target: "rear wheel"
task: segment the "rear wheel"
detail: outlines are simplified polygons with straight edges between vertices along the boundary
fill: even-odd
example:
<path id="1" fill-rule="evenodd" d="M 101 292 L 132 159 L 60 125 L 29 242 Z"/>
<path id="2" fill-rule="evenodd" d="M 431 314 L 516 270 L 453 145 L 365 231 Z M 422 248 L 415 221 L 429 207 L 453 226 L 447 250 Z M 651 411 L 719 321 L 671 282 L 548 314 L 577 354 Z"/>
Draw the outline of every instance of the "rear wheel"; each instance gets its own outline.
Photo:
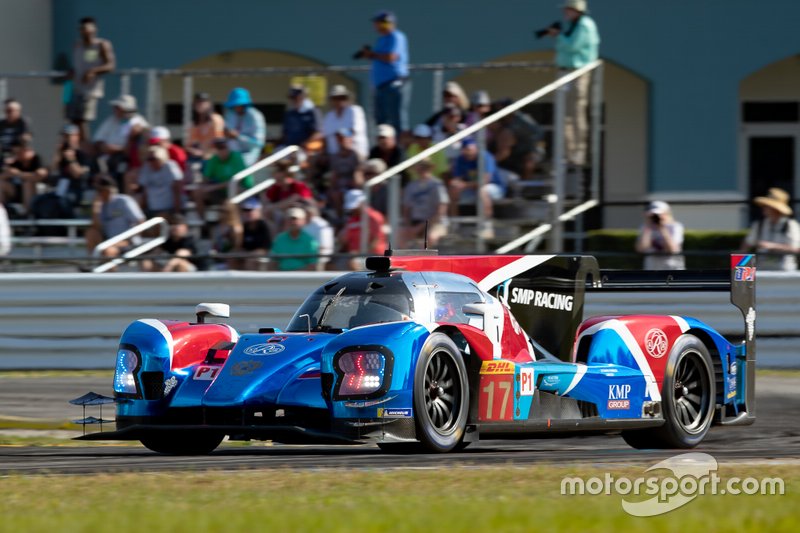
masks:
<path id="1" fill-rule="evenodd" d="M 224 435 L 209 433 L 204 433 L 200 434 L 171 431 L 165 431 L 163 432 L 154 432 L 141 438 L 140 441 L 144 446 L 153 451 L 159 453 L 173 455 L 204 455 L 208 454 L 217 448 L 224 438 Z"/>
<path id="2" fill-rule="evenodd" d="M 701 442 L 711 426 L 716 402 L 715 384 L 712 360 L 707 348 L 697 337 L 687 334 L 677 340 L 671 352 L 666 374 L 662 388 L 662 410 L 665 421 L 664 425 L 654 429 L 625 431 L 621 435 L 627 443 L 635 448 L 693 448 Z"/>
<path id="3" fill-rule="evenodd" d="M 417 438 L 427 451 L 440 452 L 447 452 L 455 449 L 463 439 L 467 420 L 469 405 L 469 387 L 464 359 L 455 344 L 446 334 L 434 333 L 429 337 L 418 359 L 414 379 L 414 409 Z"/>

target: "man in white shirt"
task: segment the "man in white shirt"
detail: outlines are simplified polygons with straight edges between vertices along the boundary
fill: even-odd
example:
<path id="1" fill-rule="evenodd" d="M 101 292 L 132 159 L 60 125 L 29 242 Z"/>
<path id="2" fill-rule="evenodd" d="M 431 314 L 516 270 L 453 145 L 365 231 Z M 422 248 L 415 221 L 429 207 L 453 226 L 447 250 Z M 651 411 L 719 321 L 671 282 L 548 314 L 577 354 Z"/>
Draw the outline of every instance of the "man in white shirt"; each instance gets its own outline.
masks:
<path id="1" fill-rule="evenodd" d="M 11 249 L 11 237 L 12 233 L 8 219 L 7 213 L 4 206 L 0 202 L 0 257 L 7 255 Z"/>
<path id="2" fill-rule="evenodd" d="M 353 133 L 353 147 L 362 159 L 366 159 L 369 151 L 369 145 L 367 135 L 367 125 L 364 110 L 360 106 L 353 104 L 349 90 L 343 85 L 334 85 L 329 92 L 329 100 L 331 108 L 323 119 L 322 131 L 325 138 L 327 154 L 335 154 L 339 149 L 336 137 L 336 132 L 342 129 L 350 129 Z"/>
<path id="3" fill-rule="evenodd" d="M 762 208 L 763 218 L 754 222 L 742 245 L 742 251 L 755 251 L 763 255 L 758 258 L 758 267 L 762 269 L 792 271 L 797 270 L 797 262 L 795 254 L 800 253 L 800 224 L 791 217 L 793 212 L 790 206 L 790 195 L 785 191 L 778 188 L 770 188 L 767 195 L 754 198 L 754 203 Z"/>

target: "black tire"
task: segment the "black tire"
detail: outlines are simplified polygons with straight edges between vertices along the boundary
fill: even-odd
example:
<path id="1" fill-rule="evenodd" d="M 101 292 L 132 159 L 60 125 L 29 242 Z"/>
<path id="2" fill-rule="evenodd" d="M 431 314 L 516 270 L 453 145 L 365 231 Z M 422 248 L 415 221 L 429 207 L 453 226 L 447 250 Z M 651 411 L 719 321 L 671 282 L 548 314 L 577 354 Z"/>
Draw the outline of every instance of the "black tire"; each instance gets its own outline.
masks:
<path id="1" fill-rule="evenodd" d="M 209 433 L 204 433 L 200 434 L 171 431 L 158 431 L 142 437 L 140 441 L 144 446 L 153 451 L 158 453 L 172 455 L 205 455 L 210 453 L 217 448 L 224 438 L 224 435 Z"/>
<path id="2" fill-rule="evenodd" d="M 439 453 L 448 452 L 455 449 L 464 437 L 469 408 L 469 386 L 465 362 L 458 348 L 448 336 L 442 333 L 433 333 L 426 342 L 417 361 L 414 377 L 414 413 L 417 438 L 426 450 Z"/>
<path id="3" fill-rule="evenodd" d="M 665 424 L 657 428 L 642 430 L 622 431 L 622 438 L 631 446 L 638 449 L 693 448 L 703 440 L 711 426 L 716 405 L 715 379 L 712 360 L 707 348 L 700 339 L 690 334 L 685 334 L 677 340 L 670 353 L 661 393 L 662 397 L 661 406 Z"/>

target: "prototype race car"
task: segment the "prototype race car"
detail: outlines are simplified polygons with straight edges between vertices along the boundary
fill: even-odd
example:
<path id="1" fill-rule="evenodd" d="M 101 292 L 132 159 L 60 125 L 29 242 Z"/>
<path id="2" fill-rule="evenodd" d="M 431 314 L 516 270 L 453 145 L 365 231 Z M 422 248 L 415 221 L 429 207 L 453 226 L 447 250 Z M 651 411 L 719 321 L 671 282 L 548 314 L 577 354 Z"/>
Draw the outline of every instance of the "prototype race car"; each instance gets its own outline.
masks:
<path id="1" fill-rule="evenodd" d="M 286 443 L 377 443 L 383 450 L 416 449 L 440 452 L 455 450 L 481 438 L 514 438 L 582 432 L 619 433 L 634 448 L 692 448 L 702 441 L 712 424 L 745 425 L 755 421 L 755 256 L 734 254 L 730 271 L 683 271 L 665 272 L 603 271 L 590 256 L 392 256 L 368 258 L 366 272 L 346 273 L 323 285 L 308 297 L 283 331 L 272 327 L 241 336 L 228 325 L 204 323 L 207 315 L 228 316 L 225 304 L 199 304 L 196 323 L 149 319 L 134 321 L 122 335 L 117 356 L 113 399 L 90 394 L 74 402 L 81 405 L 116 402 L 116 431 L 85 434 L 82 439 L 137 439 L 153 451 L 168 453 L 209 453 L 224 439 L 265 439 Z M 698 319 L 680 316 L 629 315 L 595 317 L 582 321 L 585 294 L 597 291 L 667 291 L 728 291 L 744 319 L 744 341 L 732 343 Z"/>

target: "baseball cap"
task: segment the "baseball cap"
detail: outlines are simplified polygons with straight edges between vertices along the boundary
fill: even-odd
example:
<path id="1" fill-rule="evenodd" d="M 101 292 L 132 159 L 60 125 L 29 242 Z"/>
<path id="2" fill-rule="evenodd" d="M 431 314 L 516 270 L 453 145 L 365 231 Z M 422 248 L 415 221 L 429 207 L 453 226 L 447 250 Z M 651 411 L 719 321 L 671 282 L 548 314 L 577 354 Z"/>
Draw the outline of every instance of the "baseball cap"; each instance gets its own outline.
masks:
<path id="1" fill-rule="evenodd" d="M 346 86 L 339 84 L 332 86 L 329 93 L 329 97 L 333 98 L 336 97 L 343 97 L 341 96 L 349 97 L 350 93 Z"/>
<path id="2" fill-rule="evenodd" d="M 79 134 L 80 130 L 77 125 L 71 124 L 67 124 L 63 126 L 61 133 L 67 135 Z"/>
<path id="3" fill-rule="evenodd" d="M 169 154 L 165 148 L 161 146 L 152 146 L 148 148 L 147 153 L 148 159 L 155 159 L 162 162 L 166 162 L 169 158 Z"/>
<path id="4" fill-rule="evenodd" d="M 289 219 L 296 218 L 306 220 L 306 212 L 302 208 L 298 207 L 291 207 L 286 210 L 286 218 Z"/>
<path id="5" fill-rule="evenodd" d="M 364 200 L 365 196 L 362 190 L 358 189 L 351 189 L 346 192 L 344 200 L 344 209 L 349 211 L 358 208 Z"/>
<path id="6" fill-rule="evenodd" d="M 261 208 L 261 204 L 259 200 L 255 197 L 249 197 L 240 204 L 241 210 L 255 210 Z"/>
<path id="7" fill-rule="evenodd" d="M 289 97 L 295 97 L 306 93 L 306 89 L 303 85 L 295 84 L 290 86 L 287 95 Z"/>
<path id="8" fill-rule="evenodd" d="M 394 13 L 390 11 L 380 11 L 374 15 L 372 19 L 373 22 L 396 23 L 396 17 Z"/>
<path id="9" fill-rule="evenodd" d="M 463 148 L 468 146 L 472 146 L 477 144 L 474 138 L 470 137 L 466 137 L 468 138 L 463 139 L 461 143 L 461 147 Z"/>
<path id="10" fill-rule="evenodd" d="M 196 92 L 194 96 L 194 100 L 197 101 L 211 101 L 211 98 L 209 93 L 205 92 Z"/>
<path id="11" fill-rule="evenodd" d="M 394 138 L 396 136 L 396 132 L 394 127 L 388 124 L 382 124 L 377 126 L 377 137 L 390 137 Z"/>
<path id="12" fill-rule="evenodd" d="M 150 140 L 160 140 L 158 141 L 166 140 L 171 140 L 171 135 L 169 131 L 166 127 L 162 126 L 157 126 L 152 128 L 150 132 Z"/>
<path id="13" fill-rule="evenodd" d="M 432 131 L 431 127 L 426 124 L 422 123 L 415 126 L 413 130 L 413 134 L 415 137 L 430 138 L 432 137 Z"/>
<path id="14" fill-rule="evenodd" d="M 664 214 L 670 212 L 670 207 L 668 203 L 664 201 L 660 201 L 656 200 L 649 203 L 646 210 L 650 214 Z"/>
<path id="15" fill-rule="evenodd" d="M 484 90 L 480 90 L 473 93 L 471 101 L 472 105 L 490 105 L 491 101 L 488 92 Z"/>
<path id="16" fill-rule="evenodd" d="M 124 111 L 128 112 L 132 112 L 136 111 L 137 107 L 137 103 L 136 98 L 132 95 L 122 95 L 117 98 L 111 101 L 110 104 L 114 107 L 118 107 Z"/>
<path id="17" fill-rule="evenodd" d="M 386 162 L 382 159 L 378 158 L 372 158 L 362 163 L 362 170 L 376 174 L 376 175 L 382 173 L 388 169 Z"/>

